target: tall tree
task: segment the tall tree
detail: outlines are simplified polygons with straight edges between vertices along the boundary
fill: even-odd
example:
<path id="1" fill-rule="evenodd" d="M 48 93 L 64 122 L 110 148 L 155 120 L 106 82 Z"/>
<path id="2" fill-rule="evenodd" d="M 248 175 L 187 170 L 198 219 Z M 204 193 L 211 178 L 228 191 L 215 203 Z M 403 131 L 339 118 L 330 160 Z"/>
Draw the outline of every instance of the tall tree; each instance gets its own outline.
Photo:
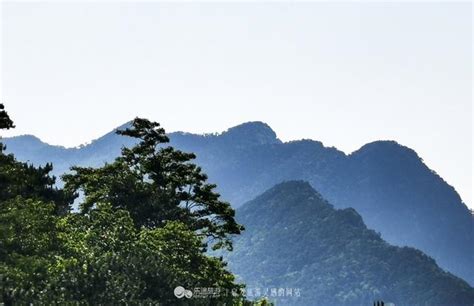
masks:
<path id="1" fill-rule="evenodd" d="M 182 152 L 166 145 L 170 141 L 158 123 L 137 117 L 132 123 L 131 127 L 117 132 L 118 134 L 139 139 L 138 144 L 131 148 L 123 148 L 121 156 L 112 163 L 99 168 L 72 167 L 73 173 L 63 176 L 65 187 L 70 193 L 83 194 L 80 210 L 83 213 L 88 213 L 95 208 L 98 203 L 110 203 L 113 207 L 128 210 L 136 226 L 149 228 L 162 227 L 171 221 L 180 221 L 206 240 L 205 246 L 212 245 L 213 249 L 225 248 L 232 249 L 231 235 L 240 233 L 243 227 L 236 222 L 234 218 L 235 213 L 230 204 L 220 199 L 220 195 L 215 192 L 215 185 L 207 182 L 207 177 L 198 166 L 191 162 L 195 158 L 195 154 Z"/>
<path id="2" fill-rule="evenodd" d="M 133 128 L 120 133 L 140 138 L 141 142 L 131 150 L 124 149 L 123 155 L 113 163 L 98 169 L 76 168 L 76 174 L 66 176 L 70 193 L 54 187 L 55 179 L 49 175 L 53 165 L 38 168 L 15 160 L 13 155 L 0 152 L 0 304 L 119 304 L 212 305 L 216 304 L 251 305 L 243 297 L 225 294 L 205 299 L 178 299 L 174 294 L 174 287 L 199 288 L 215 288 L 233 292 L 241 290 L 243 285 L 237 284 L 221 258 L 206 256 L 203 238 L 216 237 L 224 246 L 229 235 L 239 233 L 242 228 L 233 220 L 234 211 L 213 192 L 215 186 L 205 183 L 206 177 L 197 166 L 187 162 L 195 156 L 166 148 L 157 147 L 168 139 L 156 123 L 137 119 Z M 84 190 L 84 200 L 81 206 L 82 214 L 71 212 L 72 193 Z"/>

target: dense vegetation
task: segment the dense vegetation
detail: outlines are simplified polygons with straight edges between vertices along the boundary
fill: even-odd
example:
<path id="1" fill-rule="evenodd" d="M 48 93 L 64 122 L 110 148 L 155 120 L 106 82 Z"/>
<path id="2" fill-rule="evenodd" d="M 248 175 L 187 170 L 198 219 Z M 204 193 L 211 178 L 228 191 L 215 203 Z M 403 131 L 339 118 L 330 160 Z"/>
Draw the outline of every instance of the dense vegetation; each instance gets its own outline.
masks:
<path id="1" fill-rule="evenodd" d="M 14 156 L 5 154 L 1 145 L 0 154 L 0 304 L 34 304 L 72 303 L 107 304 L 130 303 L 172 305 L 249 304 L 238 294 L 243 285 L 236 283 L 233 275 L 227 271 L 221 258 L 207 256 L 206 251 L 208 246 L 218 249 L 232 249 L 231 235 L 239 234 L 242 228 L 234 219 L 234 210 L 214 192 L 215 186 L 206 182 L 207 178 L 200 168 L 191 162 L 194 156 L 165 145 L 168 139 L 159 124 L 136 118 L 131 127 L 119 133 L 136 139 L 137 145 L 130 149 L 124 148 L 121 156 L 99 168 L 73 168 L 73 172 L 65 177 L 66 189 L 55 188 L 55 178 L 50 176 L 51 164 L 38 168 L 16 160 Z M 222 294 L 202 299 L 175 298 L 173 289 L 178 286 L 189 288 L 219 288 Z M 0 103 L 0 129 L 9 129 L 14 125 Z M 70 211 L 74 200 L 79 202 L 80 212 Z"/>
<path id="2" fill-rule="evenodd" d="M 286 295 L 273 297 L 283 305 L 371 305 L 373 300 L 381 300 L 399 305 L 471 305 L 474 301 L 474 289 L 464 281 L 440 269 L 432 258 L 413 248 L 390 246 L 374 231 L 367 229 L 360 215 L 352 208 L 336 210 L 315 191 L 308 183 L 300 181 L 289 181 L 278 185 L 237 209 L 237 220 L 246 226 L 246 231 L 235 240 L 235 251 L 228 256 L 229 266 L 246 283 L 248 288 L 258 288 L 262 291 L 266 288 L 300 288 L 300 297 Z"/>
<path id="3" fill-rule="evenodd" d="M 319 141 L 305 140 L 283 143 L 277 139 L 275 133 L 265 124 L 256 122 L 241 125 L 218 135 L 197 135 L 182 133 L 172 133 L 170 139 L 173 146 L 182 150 L 196 153 L 198 161 L 213 182 L 218 183 L 218 190 L 224 199 L 231 202 L 236 207 L 253 198 L 274 185 L 286 180 L 306 180 L 337 208 L 353 207 L 360 213 L 368 227 L 380 232 L 385 240 L 396 245 L 416 247 L 435 259 L 440 266 L 474 284 L 474 218 L 454 189 L 428 168 L 414 151 L 390 141 L 378 141 L 364 146 L 349 156 L 336 149 L 324 147 Z M 8 148 L 21 160 L 29 160 L 40 166 L 52 160 L 58 175 L 68 170 L 71 165 L 100 166 L 104 160 L 111 161 L 118 155 L 123 144 L 130 147 L 136 144 L 136 139 L 122 137 L 111 133 L 81 148 L 71 149 L 49 146 L 30 136 L 7 139 Z"/>

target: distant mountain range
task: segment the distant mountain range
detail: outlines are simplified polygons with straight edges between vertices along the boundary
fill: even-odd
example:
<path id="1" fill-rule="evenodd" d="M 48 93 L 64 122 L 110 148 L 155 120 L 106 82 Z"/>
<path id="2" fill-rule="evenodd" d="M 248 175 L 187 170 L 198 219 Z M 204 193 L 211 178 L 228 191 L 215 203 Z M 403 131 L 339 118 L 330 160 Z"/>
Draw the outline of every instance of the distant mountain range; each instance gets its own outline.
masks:
<path id="1" fill-rule="evenodd" d="M 325 147 L 320 141 L 308 140 L 281 142 L 269 126 L 260 122 L 250 122 L 232 128 L 220 134 L 200 135 L 178 132 L 170 134 L 171 144 L 182 150 L 194 152 L 198 155 L 197 161 L 209 176 L 211 182 L 217 183 L 222 197 L 237 207 L 275 185 L 288 180 L 306 180 L 338 209 L 353 207 L 362 217 L 367 227 L 379 232 L 384 240 L 396 245 L 416 247 L 435 259 L 441 267 L 474 285 L 474 218 L 455 190 L 440 177 L 426 166 L 416 152 L 393 141 L 379 141 L 368 144 L 348 155 L 334 148 Z M 63 174 L 71 165 L 97 166 L 116 157 L 123 145 L 128 146 L 133 144 L 131 139 L 119 136 L 112 132 L 83 147 L 70 149 L 46 144 L 33 136 L 23 136 L 1 139 L 7 146 L 7 151 L 14 152 L 18 159 L 38 164 L 53 162 L 56 174 Z"/>
<path id="2" fill-rule="evenodd" d="M 248 296 L 257 298 L 264 294 L 277 301 L 277 305 L 371 305 L 372 301 L 381 300 L 399 305 L 471 305 L 474 300 L 474 289 L 464 281 L 440 269 L 432 258 L 413 248 L 392 246 L 385 242 L 375 231 L 367 229 L 360 215 L 352 208 L 337 210 L 320 196 L 308 183 L 301 181 L 290 181 L 279 184 L 237 209 L 237 220 L 246 227 L 246 231 L 234 241 L 234 251 L 227 256 L 232 271 L 247 284 Z"/>

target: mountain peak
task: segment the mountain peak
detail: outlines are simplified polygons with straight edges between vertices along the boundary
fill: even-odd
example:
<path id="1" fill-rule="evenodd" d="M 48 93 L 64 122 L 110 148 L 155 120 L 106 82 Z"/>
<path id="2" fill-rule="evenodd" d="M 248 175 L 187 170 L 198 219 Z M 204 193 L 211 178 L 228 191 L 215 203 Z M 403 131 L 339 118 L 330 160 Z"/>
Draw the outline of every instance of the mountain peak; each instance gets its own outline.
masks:
<path id="1" fill-rule="evenodd" d="M 240 210 L 244 213 L 247 211 L 270 211 L 277 216 L 280 215 L 289 215 L 294 213 L 298 214 L 317 211 L 322 212 L 332 208 L 332 205 L 327 202 L 308 182 L 300 180 L 291 180 L 277 184 L 253 200 L 244 204 Z"/>
<path id="2" fill-rule="evenodd" d="M 236 211 L 239 223 L 243 224 L 246 230 L 234 240 L 234 252 L 230 253 L 226 259 L 231 270 L 243 280 L 250 288 L 259 286 L 301 288 L 302 293 L 297 301 L 289 296 L 275 297 L 276 303 L 284 305 L 363 305 L 382 296 L 387 301 L 402 305 L 418 305 L 420 300 L 427 301 L 434 305 L 467 305 L 474 299 L 474 290 L 465 282 L 439 268 L 434 260 L 422 252 L 412 248 L 394 246 L 384 241 L 378 233 L 367 228 L 359 214 L 354 208 L 335 209 L 327 202 L 315 196 L 317 192 L 307 183 L 300 181 L 289 181 L 277 185 Z M 418 286 L 406 286 L 413 283 Z"/>
<path id="3" fill-rule="evenodd" d="M 18 140 L 18 139 L 30 141 L 40 143 L 44 143 L 37 137 L 33 135 L 29 134 L 23 134 L 25 135 L 21 135 L 5 138 L 7 139 L 14 140 Z"/>
<path id="4" fill-rule="evenodd" d="M 377 172 L 393 179 L 396 172 L 400 178 L 404 178 L 407 176 L 419 177 L 421 171 L 428 176 L 432 173 L 423 162 L 423 161 L 415 151 L 394 141 L 374 141 L 363 146 L 358 150 L 350 154 L 349 157 L 352 161 L 366 169 L 371 169 L 372 172 Z"/>
<path id="5" fill-rule="evenodd" d="M 285 192 L 298 190 L 298 192 L 302 192 L 306 193 L 317 194 L 317 191 L 311 186 L 309 182 L 302 180 L 288 180 L 290 181 L 285 181 L 275 185 L 267 191 L 268 193 Z"/>
<path id="6" fill-rule="evenodd" d="M 250 145 L 270 144 L 281 143 L 276 134 L 271 128 L 268 124 L 258 121 L 252 122 L 247 122 L 228 129 L 219 136 L 221 137 L 235 141 L 241 144 Z"/>
<path id="7" fill-rule="evenodd" d="M 33 135 L 27 134 L 24 135 L 14 136 L 10 138 L 0 138 L 0 142 L 4 142 L 8 144 L 7 146 L 7 150 L 12 151 L 9 149 L 16 149 L 27 150 L 43 148 L 48 146 L 48 144 L 44 143 L 42 140 L 37 137 Z M 53 146 L 56 147 L 61 147 L 59 146 Z"/>
<path id="8" fill-rule="evenodd" d="M 379 140 L 368 143 L 364 145 L 359 149 L 350 154 L 352 155 L 379 154 L 400 154 L 414 157 L 419 158 L 415 151 L 392 140 Z"/>

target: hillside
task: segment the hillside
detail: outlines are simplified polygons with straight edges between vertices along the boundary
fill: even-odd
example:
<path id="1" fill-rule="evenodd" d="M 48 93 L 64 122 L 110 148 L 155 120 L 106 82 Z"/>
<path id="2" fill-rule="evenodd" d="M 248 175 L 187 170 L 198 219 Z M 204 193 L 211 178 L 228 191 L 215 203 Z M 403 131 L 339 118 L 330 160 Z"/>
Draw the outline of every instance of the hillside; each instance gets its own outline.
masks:
<path id="1" fill-rule="evenodd" d="M 302 140 L 283 143 L 269 126 L 259 121 L 240 125 L 219 134 L 199 135 L 181 132 L 170 133 L 171 144 L 179 149 L 197 153 L 197 162 L 209 176 L 210 180 L 218 184 L 220 194 L 236 208 L 276 184 L 286 180 L 306 180 L 337 208 L 354 207 L 362 216 L 367 226 L 379 232 L 386 241 L 395 245 L 416 247 L 434 258 L 440 266 L 474 284 L 474 218 L 455 190 L 440 177 L 426 166 L 416 152 L 393 141 L 378 141 L 365 145 L 355 152 L 348 155 L 334 148 L 325 147 L 320 141 Z M 83 147 L 70 149 L 48 145 L 31 136 L 22 136 L 2 140 L 7 146 L 7 151 L 14 152 L 19 160 L 29 160 L 35 164 L 54 163 L 56 175 L 63 174 L 72 164 L 96 166 L 111 160 L 119 154 L 122 145 L 131 145 L 131 140 L 111 132 Z"/>
<path id="2" fill-rule="evenodd" d="M 235 240 L 235 248 L 228 258 L 232 271 L 244 281 L 254 297 L 259 288 L 262 293 L 268 288 L 289 288 L 300 290 L 300 296 L 273 297 L 282 305 L 371 305 L 374 300 L 382 300 L 399 305 L 471 305 L 474 301 L 474 290 L 466 282 L 439 268 L 433 259 L 413 248 L 392 246 L 387 243 L 374 231 L 367 229 L 360 215 L 352 208 L 337 210 L 320 196 L 308 183 L 300 181 L 290 181 L 277 185 L 243 206 L 237 210 L 238 221 L 246 227 L 246 231 Z"/>

